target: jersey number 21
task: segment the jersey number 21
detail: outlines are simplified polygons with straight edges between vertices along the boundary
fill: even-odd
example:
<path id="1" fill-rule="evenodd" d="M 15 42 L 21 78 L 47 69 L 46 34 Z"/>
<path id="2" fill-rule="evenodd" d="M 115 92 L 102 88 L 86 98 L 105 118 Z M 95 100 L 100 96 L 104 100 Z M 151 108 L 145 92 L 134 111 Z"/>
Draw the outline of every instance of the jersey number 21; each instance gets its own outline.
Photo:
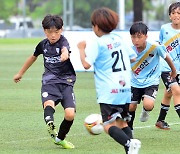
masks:
<path id="1" fill-rule="evenodd" d="M 115 58 L 115 61 L 112 66 L 112 71 L 115 72 L 122 71 L 122 69 L 125 70 L 126 70 L 126 69 L 123 58 L 122 50 L 119 51 L 121 52 L 116 51 L 112 52 L 112 58 Z M 121 62 L 122 60 L 123 68 L 119 68 L 118 69 L 117 64 L 120 58 Z"/>

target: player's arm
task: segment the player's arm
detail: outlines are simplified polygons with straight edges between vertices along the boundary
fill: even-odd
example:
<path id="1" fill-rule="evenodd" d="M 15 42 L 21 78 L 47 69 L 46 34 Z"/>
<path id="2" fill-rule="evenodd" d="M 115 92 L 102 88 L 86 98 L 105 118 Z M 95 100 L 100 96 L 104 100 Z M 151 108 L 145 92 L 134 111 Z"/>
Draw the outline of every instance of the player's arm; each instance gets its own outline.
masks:
<path id="1" fill-rule="evenodd" d="M 173 79 L 174 78 L 177 76 L 176 69 L 170 57 L 167 55 L 165 59 L 165 60 L 168 64 L 171 69 L 171 71 L 170 75 Z"/>
<path id="2" fill-rule="evenodd" d="M 132 63 L 136 61 L 136 58 L 131 58 L 133 59 L 130 59 L 131 64 Z"/>
<path id="3" fill-rule="evenodd" d="M 86 42 L 84 41 L 80 42 L 77 44 L 78 50 L 79 48 L 81 62 L 83 66 L 85 69 L 88 69 L 92 66 L 90 64 L 86 62 L 85 58 L 86 58 L 85 50 L 86 46 Z"/>
<path id="4" fill-rule="evenodd" d="M 61 54 L 60 59 L 62 62 L 68 59 L 69 57 L 69 52 L 67 48 L 65 47 L 64 46 L 61 50 Z"/>
<path id="5" fill-rule="evenodd" d="M 15 83 L 16 81 L 16 83 L 20 81 L 23 75 L 34 62 L 36 61 L 37 57 L 33 55 L 31 55 L 25 62 L 21 69 L 19 71 L 14 77 L 13 79 Z"/>

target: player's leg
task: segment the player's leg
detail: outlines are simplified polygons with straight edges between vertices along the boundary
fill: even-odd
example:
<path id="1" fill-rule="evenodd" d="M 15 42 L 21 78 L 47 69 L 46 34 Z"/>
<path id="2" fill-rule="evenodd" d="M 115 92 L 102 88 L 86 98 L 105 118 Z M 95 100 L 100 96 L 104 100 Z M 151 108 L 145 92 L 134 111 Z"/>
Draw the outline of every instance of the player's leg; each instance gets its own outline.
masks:
<path id="1" fill-rule="evenodd" d="M 145 89 L 143 97 L 143 107 L 142 112 L 140 116 L 140 120 L 141 122 L 145 122 L 149 119 L 149 115 L 150 111 L 152 111 L 154 107 L 154 104 L 156 97 L 158 89 L 158 85 L 154 85 L 150 86 L 146 88 Z"/>
<path id="2" fill-rule="evenodd" d="M 175 87 L 175 86 L 172 88 L 171 89 L 173 97 L 174 105 L 174 107 L 180 119 L 180 75 L 179 73 L 176 77 L 176 80 L 178 84 L 179 85 Z"/>
<path id="3" fill-rule="evenodd" d="M 166 121 L 165 123 L 165 119 L 168 111 L 169 111 L 172 94 L 171 91 L 169 91 L 165 90 L 164 93 L 164 94 L 161 105 L 159 116 L 155 125 L 157 128 L 163 129 L 167 130 L 171 128 L 170 127 Z"/>
<path id="4" fill-rule="evenodd" d="M 168 111 L 170 107 L 171 98 L 173 95 L 173 100 L 175 108 L 176 110 L 176 104 L 178 108 L 179 104 L 178 106 L 179 102 L 180 104 L 179 99 L 180 101 L 179 87 L 177 83 L 178 79 L 176 80 L 177 79 L 170 80 L 170 77 L 169 72 L 163 72 L 161 76 L 163 82 L 166 88 L 166 90 L 165 90 L 161 105 L 161 107 L 160 111 L 159 116 L 155 125 L 156 125 L 157 128 L 163 129 L 167 130 L 171 128 L 170 127 L 166 121 L 165 123 L 165 119 Z M 180 109 L 175 111 L 177 111 L 177 113 L 180 112 Z"/>
<path id="5" fill-rule="evenodd" d="M 50 100 L 49 100 L 45 102 L 44 103 L 44 119 L 47 125 L 47 128 L 50 135 L 54 140 L 57 135 L 57 133 L 54 122 L 54 116 L 55 110 L 54 105 L 54 101 Z"/>
<path id="6" fill-rule="evenodd" d="M 55 98 L 51 93 L 56 94 L 56 89 L 54 85 L 48 84 L 50 85 L 42 85 L 41 92 L 41 98 L 43 103 L 44 115 L 44 119 L 47 126 L 48 131 L 50 135 L 54 140 L 57 135 L 57 133 L 54 122 L 55 105 L 56 96 Z"/>
<path id="7" fill-rule="evenodd" d="M 64 118 L 60 125 L 57 138 L 55 140 L 55 144 L 61 145 L 64 148 L 69 149 L 74 148 L 74 145 L 72 143 L 68 142 L 65 140 L 66 136 L 69 132 L 74 120 L 75 114 L 75 99 L 74 95 L 73 88 L 72 86 L 64 85 L 61 86 L 61 87 L 63 98 L 62 102 L 61 102 L 64 109 Z"/>
<path id="8" fill-rule="evenodd" d="M 105 132 L 111 136 L 114 140 L 123 146 L 124 146 L 125 150 L 127 154 L 135 153 L 135 151 L 138 152 L 141 145 L 141 143 L 139 140 L 133 139 L 132 138 L 132 134 L 131 130 L 128 126 L 126 121 L 125 120 L 125 119 L 129 119 L 126 117 L 125 118 L 123 113 L 122 116 L 120 112 L 123 112 L 123 109 L 120 110 L 112 105 L 103 104 L 101 103 L 100 105 L 101 111 L 104 127 Z M 129 151 L 130 147 L 134 150 L 133 151 Z M 126 115 L 129 117 L 129 116 L 127 113 Z M 123 118 L 124 120 L 122 120 Z"/>
<path id="9" fill-rule="evenodd" d="M 131 119 L 128 123 L 128 125 L 131 129 L 133 132 L 133 125 L 135 117 L 135 113 L 137 106 L 137 104 L 135 103 L 133 103 L 129 105 L 129 114 L 131 115 Z"/>
<path id="10" fill-rule="evenodd" d="M 128 127 L 127 122 L 119 119 L 116 121 L 116 125 L 120 126 L 121 127 L 116 127 L 115 125 L 111 125 L 108 130 L 108 134 L 117 142 L 123 146 L 124 146 L 124 148 L 126 152 L 126 154 L 138 154 L 139 150 L 141 146 L 141 142 L 139 140 L 130 138 L 124 130 L 126 130 L 130 131 L 132 130 Z"/>
<path id="11" fill-rule="evenodd" d="M 129 106 L 129 114 L 131 115 L 131 119 L 128 123 L 128 125 L 131 129 L 133 132 L 133 125 L 135 117 L 135 113 L 137 106 L 138 103 L 139 105 L 144 91 L 144 88 L 139 88 L 131 87 L 131 104 Z"/>

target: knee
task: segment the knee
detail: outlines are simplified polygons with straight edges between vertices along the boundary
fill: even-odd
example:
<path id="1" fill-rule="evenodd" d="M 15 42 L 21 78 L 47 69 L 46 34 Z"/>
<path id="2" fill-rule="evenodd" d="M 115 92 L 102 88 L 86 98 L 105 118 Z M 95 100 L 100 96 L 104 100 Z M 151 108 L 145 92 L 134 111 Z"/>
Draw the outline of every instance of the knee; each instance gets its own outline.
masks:
<path id="1" fill-rule="evenodd" d="M 130 104 L 129 107 L 129 111 L 131 112 L 136 111 L 137 105 L 138 104 Z"/>
<path id="2" fill-rule="evenodd" d="M 53 101 L 49 100 L 45 102 L 44 102 L 43 106 L 44 110 L 47 106 L 52 106 L 50 107 L 55 108 L 55 105 Z"/>
<path id="3" fill-rule="evenodd" d="M 152 111 L 154 107 L 154 105 L 148 104 L 150 105 L 145 105 L 144 108 L 146 111 Z"/>
<path id="4" fill-rule="evenodd" d="M 180 88 L 178 86 L 178 88 L 173 90 L 172 93 L 172 94 L 176 96 L 180 96 Z"/>
<path id="5" fill-rule="evenodd" d="M 65 119 L 69 121 L 70 121 L 74 120 L 75 114 L 75 109 L 66 109 L 65 112 Z"/>

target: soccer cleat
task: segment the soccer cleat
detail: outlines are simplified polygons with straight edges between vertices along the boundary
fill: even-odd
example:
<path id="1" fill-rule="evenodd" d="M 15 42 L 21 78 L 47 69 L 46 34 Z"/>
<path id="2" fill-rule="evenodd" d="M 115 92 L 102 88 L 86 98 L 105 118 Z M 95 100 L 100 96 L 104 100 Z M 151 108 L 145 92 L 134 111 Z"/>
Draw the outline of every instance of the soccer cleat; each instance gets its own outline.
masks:
<path id="1" fill-rule="evenodd" d="M 157 121 L 155 125 L 156 127 L 160 129 L 169 130 L 170 128 L 170 127 L 167 122 L 163 121 Z"/>
<path id="2" fill-rule="evenodd" d="M 55 128 L 54 122 L 53 121 L 49 121 L 47 124 L 47 129 L 50 135 L 54 140 L 57 135 L 57 132 Z"/>
<path id="3" fill-rule="evenodd" d="M 59 145 L 65 149 L 72 149 L 76 147 L 71 143 L 65 140 L 62 140 L 58 142 L 57 143 L 55 139 L 54 143 L 58 145 Z"/>
<path id="4" fill-rule="evenodd" d="M 146 122 L 149 118 L 149 112 L 144 110 L 145 109 L 143 109 L 140 116 L 140 121 L 142 122 Z"/>
<path id="5" fill-rule="evenodd" d="M 128 153 L 126 154 L 138 154 L 139 150 L 141 147 L 141 142 L 137 139 L 131 139 L 130 141 L 130 145 L 128 151 Z"/>

